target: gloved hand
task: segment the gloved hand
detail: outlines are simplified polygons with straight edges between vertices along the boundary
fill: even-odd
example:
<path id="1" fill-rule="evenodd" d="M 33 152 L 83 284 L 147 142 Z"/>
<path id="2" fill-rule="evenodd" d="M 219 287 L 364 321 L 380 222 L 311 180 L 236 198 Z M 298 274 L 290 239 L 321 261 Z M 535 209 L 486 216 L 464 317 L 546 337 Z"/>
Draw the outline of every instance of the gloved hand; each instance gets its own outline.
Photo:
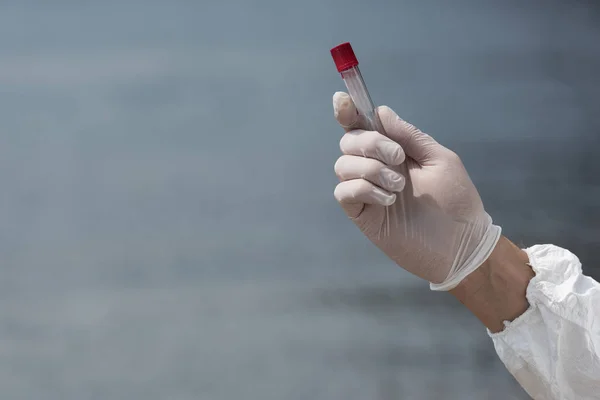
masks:
<path id="1" fill-rule="evenodd" d="M 339 92 L 333 96 L 334 115 L 346 132 L 339 143 L 343 155 L 335 163 L 335 172 L 341 182 L 336 187 L 334 195 L 348 216 L 368 238 L 396 263 L 413 274 L 429 281 L 432 290 L 450 290 L 477 268 L 488 258 L 500 237 L 501 228 L 492 224 L 492 219 L 485 211 L 478 193 L 458 156 L 415 127 L 399 118 L 393 110 L 383 105 L 377 110 L 385 132 L 362 130 L 365 126 L 348 94 Z"/>

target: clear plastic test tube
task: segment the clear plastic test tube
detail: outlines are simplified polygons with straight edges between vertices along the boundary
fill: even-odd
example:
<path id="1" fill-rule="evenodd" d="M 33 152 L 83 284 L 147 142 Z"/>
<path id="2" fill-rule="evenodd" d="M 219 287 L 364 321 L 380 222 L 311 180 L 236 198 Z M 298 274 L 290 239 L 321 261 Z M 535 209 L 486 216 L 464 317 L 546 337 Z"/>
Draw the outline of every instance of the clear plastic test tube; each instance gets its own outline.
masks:
<path id="1" fill-rule="evenodd" d="M 376 110 L 368 91 L 358 66 L 359 63 L 349 42 L 345 42 L 331 49 L 331 54 L 337 69 L 341 76 L 356 107 L 359 114 L 364 118 L 365 128 L 371 130 L 377 131 L 385 135 L 385 131 Z M 386 206 L 386 213 L 385 224 L 380 232 L 384 235 L 389 235 L 390 231 L 390 209 L 392 208 L 391 214 L 396 212 L 393 207 Z M 407 196 L 408 191 L 404 190 L 397 194 L 397 201 L 403 214 L 406 215 L 406 201 L 404 197 Z M 401 165 L 395 168 L 407 179 L 408 175 L 405 162 Z M 405 234 L 407 234 L 407 225 L 405 225 Z M 397 218 L 394 219 L 397 225 Z"/>
<path id="2" fill-rule="evenodd" d="M 331 49 L 331 54 L 337 69 L 344 81 L 350 95 L 360 115 L 364 117 L 365 121 L 369 126 L 364 128 L 384 133 L 383 127 L 374 106 L 358 66 L 359 64 L 350 43 L 346 42 L 339 45 Z"/>

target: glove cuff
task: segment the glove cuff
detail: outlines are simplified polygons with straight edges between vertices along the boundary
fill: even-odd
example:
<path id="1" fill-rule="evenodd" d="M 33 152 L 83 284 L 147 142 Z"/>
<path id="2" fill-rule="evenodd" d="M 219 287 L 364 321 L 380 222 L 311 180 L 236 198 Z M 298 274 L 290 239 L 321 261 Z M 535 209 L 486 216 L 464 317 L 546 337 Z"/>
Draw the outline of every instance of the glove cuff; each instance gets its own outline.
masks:
<path id="1" fill-rule="evenodd" d="M 448 276 L 444 282 L 438 284 L 430 283 L 430 289 L 433 291 L 448 291 L 454 288 L 464 279 L 483 264 L 490 256 L 501 236 L 501 227 L 490 224 L 489 228 L 478 246 L 469 258 L 465 263 L 464 267 L 459 270 L 454 274 Z"/>

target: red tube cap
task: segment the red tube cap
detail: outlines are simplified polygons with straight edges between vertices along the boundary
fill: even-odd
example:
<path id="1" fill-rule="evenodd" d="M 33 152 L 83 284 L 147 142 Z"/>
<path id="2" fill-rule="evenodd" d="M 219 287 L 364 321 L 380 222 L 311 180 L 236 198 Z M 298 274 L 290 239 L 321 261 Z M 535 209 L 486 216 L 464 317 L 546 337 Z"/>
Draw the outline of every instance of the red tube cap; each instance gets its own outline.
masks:
<path id="1" fill-rule="evenodd" d="M 337 69 L 340 73 L 353 67 L 358 66 L 359 63 L 349 42 L 345 42 L 331 49 L 331 54 Z"/>

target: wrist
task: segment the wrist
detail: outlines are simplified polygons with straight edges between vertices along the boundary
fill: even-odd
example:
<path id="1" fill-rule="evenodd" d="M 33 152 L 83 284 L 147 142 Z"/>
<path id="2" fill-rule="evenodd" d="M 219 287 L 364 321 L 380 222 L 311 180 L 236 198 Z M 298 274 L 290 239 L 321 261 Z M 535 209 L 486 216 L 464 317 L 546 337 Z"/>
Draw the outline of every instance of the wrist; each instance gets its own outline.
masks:
<path id="1" fill-rule="evenodd" d="M 504 329 L 504 321 L 512 321 L 526 311 L 529 306 L 526 297 L 526 289 L 534 273 L 530 266 L 527 254 L 502 235 L 490 256 L 481 266 L 468 276 L 456 287 L 449 291 L 463 304 L 492 332 L 498 332 Z"/>

